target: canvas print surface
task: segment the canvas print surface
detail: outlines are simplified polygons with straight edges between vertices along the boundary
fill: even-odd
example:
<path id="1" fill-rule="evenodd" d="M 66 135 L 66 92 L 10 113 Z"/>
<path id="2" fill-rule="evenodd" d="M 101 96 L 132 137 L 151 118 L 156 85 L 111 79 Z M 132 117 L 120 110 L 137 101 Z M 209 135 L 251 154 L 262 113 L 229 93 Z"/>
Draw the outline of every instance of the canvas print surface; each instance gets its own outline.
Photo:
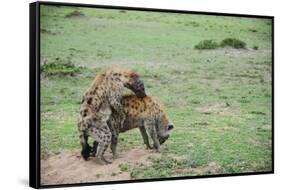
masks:
<path id="1" fill-rule="evenodd" d="M 188 176 L 199 176 L 272 171 L 272 20 L 265 18 L 255 18 L 143 11 L 46 5 L 40 5 L 40 71 L 41 111 L 40 150 L 41 164 L 40 185 L 52 185 L 127 180 L 164 178 Z"/>

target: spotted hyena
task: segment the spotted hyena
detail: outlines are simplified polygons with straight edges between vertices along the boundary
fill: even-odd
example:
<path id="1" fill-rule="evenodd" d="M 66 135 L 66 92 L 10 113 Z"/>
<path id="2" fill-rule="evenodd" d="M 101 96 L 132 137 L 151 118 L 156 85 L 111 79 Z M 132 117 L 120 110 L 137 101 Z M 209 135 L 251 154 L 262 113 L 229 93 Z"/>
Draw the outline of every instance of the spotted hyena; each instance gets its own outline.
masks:
<path id="1" fill-rule="evenodd" d="M 125 115 L 121 102 L 124 91 L 127 88 L 133 91 L 138 97 L 142 98 L 146 96 L 143 82 L 140 79 L 138 74 L 130 69 L 119 67 L 114 66 L 98 74 L 88 90 L 85 92 L 81 102 L 81 106 L 78 121 L 78 129 L 80 133 L 80 142 L 82 146 L 81 154 L 86 161 L 90 155 L 90 147 L 87 142 L 89 136 L 99 143 L 100 147 L 97 153 L 97 158 L 103 163 L 111 163 L 103 157 L 104 153 L 107 148 L 111 142 L 112 134 L 110 129 L 108 125 L 108 120 L 111 116 L 112 112 L 118 112 L 120 115 L 120 119 L 118 125 L 122 126 Z"/>
<path id="2" fill-rule="evenodd" d="M 117 112 L 113 112 L 110 119 L 108 121 L 108 125 L 110 126 L 112 133 L 111 149 L 114 156 L 116 156 L 116 152 L 118 137 L 119 132 L 122 133 L 134 128 L 139 128 L 143 138 L 144 142 L 149 149 L 154 148 L 160 153 L 160 144 L 164 143 L 169 137 L 169 135 L 174 126 L 166 112 L 164 107 L 156 97 L 147 96 L 143 98 L 140 98 L 134 95 L 128 95 L 123 97 L 122 102 L 123 107 L 125 114 L 125 118 L 124 122 L 122 126 L 119 125 L 120 121 L 120 114 Z M 94 141 L 93 146 L 93 155 L 95 155 L 99 142 Z M 153 142 L 153 148 L 149 142 L 149 138 L 146 131 L 148 131 L 151 138 Z"/>

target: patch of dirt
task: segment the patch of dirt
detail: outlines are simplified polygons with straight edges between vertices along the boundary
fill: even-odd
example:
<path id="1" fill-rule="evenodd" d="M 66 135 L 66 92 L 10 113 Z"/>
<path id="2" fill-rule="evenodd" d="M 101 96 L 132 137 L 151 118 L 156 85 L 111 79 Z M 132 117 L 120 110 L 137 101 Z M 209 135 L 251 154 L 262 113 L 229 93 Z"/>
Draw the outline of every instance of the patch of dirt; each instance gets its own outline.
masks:
<path id="1" fill-rule="evenodd" d="M 125 152 L 121 152 L 118 154 L 118 158 L 114 159 L 112 164 L 104 165 L 99 164 L 95 158 L 91 158 L 85 162 L 81 156 L 79 151 L 64 151 L 56 154 L 50 155 L 47 159 L 41 160 L 41 184 L 46 185 L 60 184 L 79 183 L 91 182 L 108 181 L 127 180 L 131 179 L 129 171 L 121 171 L 120 165 L 125 164 L 130 167 L 140 165 L 146 165 L 151 164 L 147 157 L 156 157 L 161 155 L 150 150 L 135 149 Z M 112 153 L 106 153 L 105 157 L 112 160 Z"/>
<path id="2" fill-rule="evenodd" d="M 224 54 L 227 56 L 239 57 L 254 56 L 258 54 L 266 54 L 266 53 L 270 52 L 270 50 L 260 49 L 260 50 L 244 49 L 238 49 L 227 47 L 225 48 L 223 48 Z"/>

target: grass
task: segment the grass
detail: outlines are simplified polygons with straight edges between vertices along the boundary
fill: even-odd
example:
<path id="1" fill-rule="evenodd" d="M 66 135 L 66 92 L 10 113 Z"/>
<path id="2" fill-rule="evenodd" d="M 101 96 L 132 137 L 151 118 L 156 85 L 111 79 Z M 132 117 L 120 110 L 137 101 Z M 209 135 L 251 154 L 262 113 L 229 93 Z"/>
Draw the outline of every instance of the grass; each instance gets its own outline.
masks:
<path id="1" fill-rule="evenodd" d="M 158 158 L 150 158 L 151 165 L 134 166 L 125 164 L 118 167 L 123 171 L 130 172 L 132 178 L 147 178 L 226 173 L 271 171 L 272 144 L 271 139 L 271 104 L 272 100 L 271 87 L 271 20 L 263 19 L 197 15 L 189 15 L 174 14 L 80 8 L 42 6 L 41 11 L 41 61 L 43 72 L 57 72 L 57 57 L 62 62 L 71 61 L 70 70 L 75 70 L 74 74 L 48 74 L 41 79 L 41 153 L 44 159 L 50 152 L 66 150 L 80 150 L 77 128 L 77 115 L 82 94 L 88 88 L 98 71 L 110 64 L 120 64 L 134 69 L 140 74 L 145 83 L 147 94 L 159 97 L 166 107 L 168 112 L 176 127 L 170 138 L 163 146 L 166 151 Z M 230 37 L 244 42 L 249 47 L 259 47 L 251 49 L 243 49 L 219 48 L 206 51 L 199 51 L 193 48 L 198 42 L 211 39 L 215 42 L 220 42 Z M 119 150 L 126 151 L 132 148 L 145 148 L 138 130 L 133 130 L 120 135 Z M 83 16 L 66 16 L 75 11 L 79 11 Z M 69 72 L 67 67 L 61 67 L 57 73 Z M 233 41 L 227 40 L 226 44 L 231 45 Z M 53 66 L 43 66 L 55 62 Z M 242 47 L 243 43 L 238 42 L 238 46 Z"/>

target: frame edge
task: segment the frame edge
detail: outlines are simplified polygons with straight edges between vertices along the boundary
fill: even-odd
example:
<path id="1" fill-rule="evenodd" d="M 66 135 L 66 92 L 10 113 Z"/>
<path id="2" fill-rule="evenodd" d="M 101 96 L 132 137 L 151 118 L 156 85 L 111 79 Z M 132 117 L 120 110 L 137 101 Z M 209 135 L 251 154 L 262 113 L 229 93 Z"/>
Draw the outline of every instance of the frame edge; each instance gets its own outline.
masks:
<path id="1" fill-rule="evenodd" d="M 51 188 L 74 187 L 85 186 L 100 185 L 123 184 L 129 183 L 156 182 L 172 180 L 201 179 L 205 178 L 226 177 L 257 175 L 273 174 L 275 173 L 274 162 L 275 161 L 274 156 L 274 16 L 264 15 L 253 15 L 230 13 L 204 12 L 198 11 L 177 10 L 137 7 L 115 6 L 110 5 L 88 4 L 74 3 L 58 2 L 38 1 L 29 4 L 30 8 L 30 19 L 29 17 L 30 25 L 30 32 L 29 30 L 30 39 L 30 94 L 29 98 L 30 102 L 30 113 L 29 146 L 30 150 L 29 155 L 29 186 L 37 189 L 40 188 Z M 76 6 L 88 8 L 120 9 L 141 11 L 164 12 L 189 14 L 210 15 L 242 17 L 252 18 L 271 19 L 272 21 L 272 103 L 273 101 L 272 108 L 272 169 L 271 171 L 228 174 L 198 176 L 162 178 L 151 179 L 131 180 L 113 181 L 95 182 L 72 184 L 46 185 L 41 185 L 40 182 L 40 16 L 40 5 L 63 6 Z M 35 82 L 39 79 L 39 85 Z"/>
<path id="2" fill-rule="evenodd" d="M 37 30 L 39 22 L 38 21 L 38 8 L 39 2 L 34 2 L 29 4 L 29 63 L 29 103 L 29 186 L 35 188 L 40 188 L 40 173 L 38 153 L 38 148 L 39 144 L 38 139 L 38 115 L 37 117 L 38 110 L 38 106 L 37 102 L 38 96 L 38 87 L 36 81 L 38 73 L 37 66 L 38 55 L 37 51 L 38 47 L 38 32 Z"/>

